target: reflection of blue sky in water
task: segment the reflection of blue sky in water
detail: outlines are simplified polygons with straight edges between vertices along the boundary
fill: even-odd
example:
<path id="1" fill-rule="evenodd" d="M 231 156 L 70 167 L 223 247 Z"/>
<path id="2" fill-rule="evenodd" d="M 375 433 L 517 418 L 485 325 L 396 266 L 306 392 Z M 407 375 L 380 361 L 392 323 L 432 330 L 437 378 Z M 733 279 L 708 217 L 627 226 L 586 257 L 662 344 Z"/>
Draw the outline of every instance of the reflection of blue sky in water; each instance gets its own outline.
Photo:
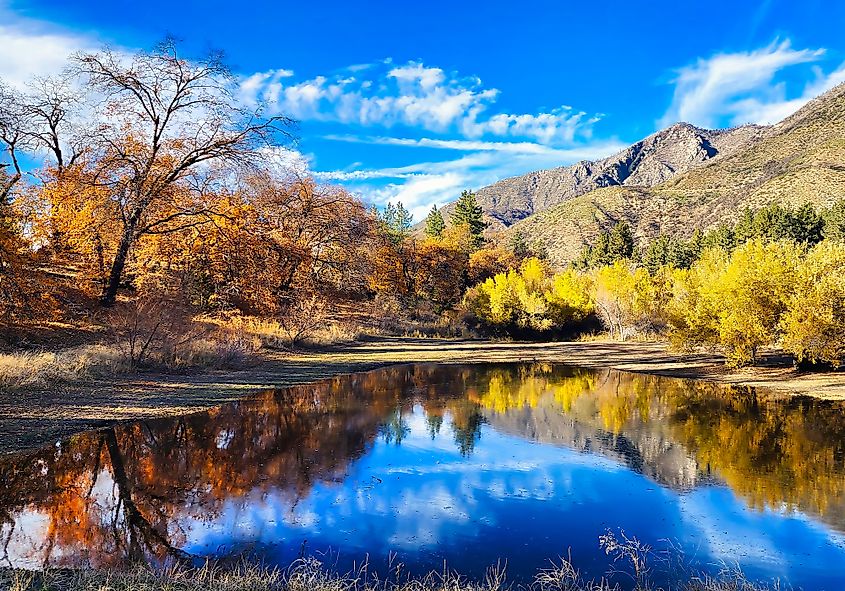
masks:
<path id="1" fill-rule="evenodd" d="M 685 494 L 666 488 L 614 461 L 605 458 L 504 435 L 486 425 L 472 454 L 462 458 L 454 441 L 449 415 L 433 441 L 420 407 L 405 416 L 410 431 L 399 446 L 380 438 L 358 462 L 354 462 L 343 482 L 319 483 L 292 507 L 290 497 L 276 490 L 227 501 L 222 515 L 209 522 L 200 512 L 188 512 L 179 524 L 188 534 L 185 550 L 199 555 L 249 549 L 283 565 L 298 554 L 304 541 L 311 552 L 331 551 L 341 570 L 369 555 L 372 566 L 381 567 L 389 552 L 418 571 L 443 568 L 443 561 L 464 573 L 477 576 L 500 559 L 507 559 L 509 578 L 525 578 L 548 564 L 548 558 L 570 553 L 574 562 L 586 575 L 599 576 L 605 573 L 609 559 L 598 548 L 598 536 L 608 528 L 621 528 L 662 550 L 667 539 L 679 544 L 694 562 L 717 570 L 721 564 L 740 565 L 750 577 L 782 577 L 796 584 L 813 581 L 813 588 L 841 588 L 842 574 L 830 565 L 845 564 L 844 539 L 799 513 L 751 510 L 726 487 L 707 484 Z"/>

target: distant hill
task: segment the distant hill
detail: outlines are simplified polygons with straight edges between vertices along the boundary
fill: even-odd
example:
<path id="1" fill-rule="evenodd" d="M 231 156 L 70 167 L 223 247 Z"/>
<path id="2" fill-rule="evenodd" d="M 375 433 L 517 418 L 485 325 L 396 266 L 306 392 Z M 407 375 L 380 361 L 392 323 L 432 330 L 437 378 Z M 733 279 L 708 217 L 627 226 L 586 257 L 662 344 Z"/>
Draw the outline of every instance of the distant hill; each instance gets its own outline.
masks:
<path id="1" fill-rule="evenodd" d="M 688 236 L 697 228 L 705 229 L 723 221 L 734 221 L 745 207 L 758 207 L 775 201 L 796 206 L 808 202 L 823 206 L 845 196 L 845 83 L 816 98 L 784 121 L 772 126 L 746 126 L 723 131 L 703 130 L 683 122 L 664 129 L 607 159 L 533 173 L 504 180 L 478 191 L 479 199 L 491 222 L 491 231 L 520 232 L 546 246 L 552 262 L 560 265 L 571 259 L 602 230 L 623 219 L 630 223 L 638 240 L 645 241 L 662 232 Z"/>

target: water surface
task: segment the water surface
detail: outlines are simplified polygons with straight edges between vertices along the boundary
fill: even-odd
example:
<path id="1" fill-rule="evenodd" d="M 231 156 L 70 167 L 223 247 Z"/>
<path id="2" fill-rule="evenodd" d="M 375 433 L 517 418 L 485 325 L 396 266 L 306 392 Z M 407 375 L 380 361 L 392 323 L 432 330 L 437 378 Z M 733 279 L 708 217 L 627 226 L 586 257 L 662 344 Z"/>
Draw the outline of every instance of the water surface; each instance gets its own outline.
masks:
<path id="1" fill-rule="evenodd" d="M 737 565 L 753 578 L 777 578 L 807 589 L 845 588 L 845 404 L 652 376 L 541 364 L 443 366 L 428 364 L 393 367 L 304 386 L 268 391 L 248 400 L 179 418 L 142 421 L 73 437 L 41 451 L 0 458 L 0 564 L 18 567 L 68 566 L 119 567 L 130 562 L 250 557 L 285 566 L 301 554 L 316 555 L 342 572 L 366 558 L 375 570 L 402 563 L 407 572 L 421 573 L 448 565 L 472 577 L 481 577 L 487 567 L 506 560 L 509 579 L 526 581 L 552 558 L 568 555 L 587 576 L 606 575 L 610 560 L 598 545 L 600 534 L 621 530 L 656 548 L 652 561 L 656 578 L 663 578 L 662 551 L 675 546 L 689 565 L 712 572 Z"/>

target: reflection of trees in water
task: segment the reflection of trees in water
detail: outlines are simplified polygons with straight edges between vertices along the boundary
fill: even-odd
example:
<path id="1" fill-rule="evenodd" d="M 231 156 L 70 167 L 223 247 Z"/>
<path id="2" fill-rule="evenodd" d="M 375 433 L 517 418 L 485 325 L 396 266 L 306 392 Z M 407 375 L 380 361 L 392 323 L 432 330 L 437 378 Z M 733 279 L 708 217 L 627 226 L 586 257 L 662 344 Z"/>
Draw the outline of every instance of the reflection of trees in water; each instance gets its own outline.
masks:
<path id="1" fill-rule="evenodd" d="M 714 474 L 754 508 L 790 506 L 822 517 L 842 531 L 845 527 L 845 403 L 756 392 L 752 389 L 607 370 L 596 372 L 534 364 L 517 373 L 504 371 L 490 377 L 490 389 L 478 393 L 477 402 L 492 414 L 494 426 L 507 425 L 527 436 L 537 436 L 536 431 L 563 431 L 574 423 L 593 431 L 592 438 L 635 463 L 644 464 L 645 472 L 663 471 L 662 483 L 673 484 L 667 471 L 688 469 L 677 456 L 673 465 L 662 465 L 667 445 L 680 445 L 702 475 Z M 541 409 L 548 405 L 567 419 L 555 421 L 542 413 L 545 423 L 533 426 L 529 435 L 524 417 L 517 420 L 511 414 L 520 409 Z M 688 478 L 680 474 L 673 481 L 679 484 Z M 509 426 L 507 416 L 522 424 Z"/>
<path id="2" fill-rule="evenodd" d="M 32 564 L 118 566 L 130 559 L 182 559 L 188 532 L 178 529 L 194 516 L 211 522 L 223 512 L 226 501 L 246 497 L 261 498 L 272 491 L 293 507 L 318 482 L 337 482 L 379 437 L 398 446 L 409 432 L 406 417 L 417 403 L 424 409 L 427 430 L 433 438 L 440 434 L 446 416 L 458 451 L 468 456 L 480 439 L 483 423 L 537 439 L 566 435 L 566 444 L 581 449 L 602 446 L 646 473 L 658 476 L 686 468 L 665 451 L 674 445 L 703 475 L 712 471 L 754 507 L 790 505 L 825 517 L 828 522 L 839 523 L 843 516 L 845 416 L 842 404 L 804 399 L 781 400 L 742 389 L 610 371 L 586 371 L 543 364 L 504 366 L 402 366 L 262 394 L 252 399 L 184 417 L 135 423 L 74 437 L 60 446 L 0 460 L 0 541 L 6 561 L 27 559 Z M 44 520 L 44 530 L 21 532 L 33 525 L 32 513 Z M 22 551 L 23 532 L 37 540 Z"/>
<path id="3" fill-rule="evenodd" d="M 198 515 L 209 522 L 221 514 L 226 501 L 254 494 L 256 499 L 271 491 L 285 497 L 290 508 L 317 483 L 343 480 L 350 462 L 360 457 L 386 428 L 398 444 L 407 433 L 408 426 L 402 415 L 411 409 L 413 393 L 434 415 L 444 415 L 450 396 L 442 384 L 455 384 L 451 391 L 460 391 L 464 382 L 473 378 L 473 371 L 446 371 L 430 366 L 397 368 L 260 394 L 256 398 L 184 417 L 140 422 L 73 437 L 60 447 L 0 460 L 0 543 L 4 543 L 6 563 L 13 559 L 8 549 L 23 525 L 22 512 L 35 512 L 47 522 L 46 530 L 23 557 L 32 564 L 117 566 L 136 559 L 188 558 L 178 549 L 187 542 L 187 532 L 178 529 L 188 515 Z"/>
<path id="4" fill-rule="evenodd" d="M 401 406 L 398 406 L 391 411 L 386 420 L 381 423 L 379 431 L 385 443 L 389 445 L 394 444 L 398 446 L 402 443 L 406 436 L 410 434 L 411 430 L 403 415 Z"/>

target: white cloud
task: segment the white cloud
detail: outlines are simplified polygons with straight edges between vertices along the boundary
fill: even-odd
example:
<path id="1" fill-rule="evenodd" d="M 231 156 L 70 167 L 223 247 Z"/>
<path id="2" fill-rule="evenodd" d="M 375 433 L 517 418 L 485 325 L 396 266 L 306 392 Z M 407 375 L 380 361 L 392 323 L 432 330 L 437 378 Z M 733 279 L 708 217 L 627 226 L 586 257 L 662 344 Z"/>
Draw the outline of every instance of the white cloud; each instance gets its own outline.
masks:
<path id="1" fill-rule="evenodd" d="M 500 94 L 498 90 L 484 87 L 478 77 L 462 77 L 416 62 L 396 66 L 386 61 L 369 67 L 357 66 L 349 67 L 331 76 L 319 76 L 303 81 L 292 82 L 289 70 L 272 71 L 252 75 L 243 79 L 241 91 L 246 103 L 265 103 L 270 112 L 280 113 L 302 120 L 330 121 L 363 126 L 391 127 L 403 125 L 435 132 L 458 132 L 466 138 L 479 138 L 488 136 L 528 138 L 546 144 L 570 143 L 579 135 L 589 137 L 593 124 L 600 118 L 564 106 L 535 114 L 491 113 Z"/>
<path id="2" fill-rule="evenodd" d="M 815 79 L 806 85 L 801 95 L 793 99 L 782 99 L 768 102 L 757 97 L 751 97 L 735 102 L 736 115 L 733 117 L 732 124 L 739 124 L 750 122 L 765 124 L 777 123 L 795 112 L 811 100 L 845 81 L 845 63 L 838 68 L 826 75 L 820 68 L 814 68 Z M 778 89 L 782 98 L 785 94 L 781 85 Z"/>
<path id="3" fill-rule="evenodd" d="M 773 123 L 792 113 L 815 96 L 845 80 L 845 65 L 827 75 L 818 67 L 813 69 L 815 75 L 798 97 L 787 98 L 787 88 L 784 82 L 775 82 L 777 75 L 788 68 L 820 61 L 826 52 L 822 49 L 794 49 L 787 40 L 754 51 L 718 54 L 706 59 L 700 59 L 694 64 L 680 69 L 674 81 L 675 89 L 672 104 L 660 122 L 662 126 L 682 120 L 706 127 L 716 127 L 723 124 L 736 125 L 748 123 Z"/>
<path id="4" fill-rule="evenodd" d="M 42 22 L 32 21 L 18 18 L 0 5 L 0 77 L 12 85 L 22 87 L 34 75 L 49 75 L 59 73 L 67 63 L 67 57 L 74 52 L 95 49 L 99 44 L 95 39 L 56 29 Z"/>
<path id="5" fill-rule="evenodd" d="M 622 147 L 621 143 L 612 141 L 565 149 L 532 142 L 514 142 L 424 138 L 415 139 L 378 136 L 328 135 L 322 139 L 351 143 L 355 143 L 430 148 L 472 152 L 485 151 L 502 152 L 522 154 L 532 154 L 553 155 L 559 157 L 563 161 L 572 161 L 572 159 L 592 159 L 608 155 L 608 149 L 616 150 Z"/>

